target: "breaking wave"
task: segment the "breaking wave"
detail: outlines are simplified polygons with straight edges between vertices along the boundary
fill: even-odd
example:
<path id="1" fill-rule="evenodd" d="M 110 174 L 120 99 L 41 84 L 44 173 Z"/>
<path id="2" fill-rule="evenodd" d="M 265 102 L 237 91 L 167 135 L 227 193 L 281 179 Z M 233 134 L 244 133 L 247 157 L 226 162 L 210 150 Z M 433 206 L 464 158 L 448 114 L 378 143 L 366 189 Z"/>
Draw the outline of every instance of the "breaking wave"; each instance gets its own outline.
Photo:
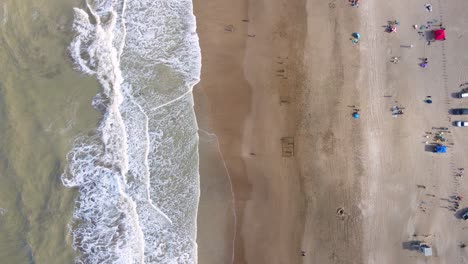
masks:
<path id="1" fill-rule="evenodd" d="M 74 249 L 78 252 L 76 263 L 197 263 L 196 220 L 199 192 L 198 155 L 198 141 L 197 126 L 193 109 L 192 88 L 199 81 L 201 62 L 192 4 L 190 0 L 163 1 L 155 0 L 97 0 L 88 2 L 85 9 L 74 8 L 73 30 L 77 33 L 69 49 L 77 69 L 83 73 L 96 76 L 102 88 L 91 104 L 102 113 L 102 118 L 95 132 L 78 137 L 68 156 L 69 165 L 61 180 L 65 186 L 77 188 L 79 192 L 76 202 L 71 225 Z"/>

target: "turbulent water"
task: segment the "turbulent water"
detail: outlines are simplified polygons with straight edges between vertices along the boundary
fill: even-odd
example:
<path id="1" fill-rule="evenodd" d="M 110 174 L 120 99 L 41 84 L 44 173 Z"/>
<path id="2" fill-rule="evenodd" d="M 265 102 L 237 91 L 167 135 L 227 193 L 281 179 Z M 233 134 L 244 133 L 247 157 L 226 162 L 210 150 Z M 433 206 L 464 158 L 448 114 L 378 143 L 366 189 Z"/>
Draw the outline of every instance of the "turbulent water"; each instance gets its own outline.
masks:
<path id="1" fill-rule="evenodd" d="M 76 35 L 69 47 L 76 69 L 85 74 L 95 76 L 103 89 L 92 100 L 92 105 L 103 114 L 98 129 L 91 133 L 77 137 L 73 148 L 67 156 L 69 165 L 61 180 L 65 186 L 77 188 L 79 192 L 70 226 L 74 248 L 77 252 L 76 263 L 196 263 L 197 255 L 196 234 L 196 216 L 199 194 L 198 155 L 197 146 L 198 142 L 197 127 L 193 110 L 192 89 L 200 76 L 200 55 L 191 0 L 96 0 L 87 2 L 86 7 L 74 9 L 73 29 Z"/>
<path id="2" fill-rule="evenodd" d="M 77 191 L 65 188 L 62 183 L 60 177 L 66 166 L 66 155 L 72 147 L 73 139 L 77 134 L 92 130 L 98 121 L 98 112 L 90 107 L 90 101 L 98 89 L 95 78 L 81 74 L 73 69 L 67 49 L 72 38 L 73 7 L 79 5 L 81 1 L 69 0 L 1 0 L 0 5 L 0 183 L 0 263 L 42 263 L 55 264 L 72 263 L 75 256 L 71 243 L 71 236 L 68 228 Z"/>

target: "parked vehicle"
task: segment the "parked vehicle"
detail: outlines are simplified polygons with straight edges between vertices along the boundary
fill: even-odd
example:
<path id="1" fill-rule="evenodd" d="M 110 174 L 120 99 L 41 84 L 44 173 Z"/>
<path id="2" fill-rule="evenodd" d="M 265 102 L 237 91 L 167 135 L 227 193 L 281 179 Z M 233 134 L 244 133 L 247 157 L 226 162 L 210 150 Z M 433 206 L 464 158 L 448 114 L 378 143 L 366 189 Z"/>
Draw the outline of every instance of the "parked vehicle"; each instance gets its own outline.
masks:
<path id="1" fill-rule="evenodd" d="M 468 220 L 468 210 L 462 214 L 461 217 L 463 220 Z"/>
<path id="2" fill-rule="evenodd" d="M 463 115 L 468 114 L 468 109 L 464 108 L 459 108 L 461 109 L 453 109 L 452 112 L 454 115 Z"/>
<path id="3" fill-rule="evenodd" d="M 430 245 L 426 243 L 419 241 L 413 241 L 411 244 L 411 248 L 420 252 L 425 256 L 432 256 L 432 249 Z"/>
<path id="4" fill-rule="evenodd" d="M 464 121 L 456 121 L 455 124 L 457 127 L 463 127 L 468 126 L 468 122 Z"/>
<path id="5" fill-rule="evenodd" d="M 464 98 L 468 97 L 468 92 L 460 92 L 459 94 L 459 98 Z"/>

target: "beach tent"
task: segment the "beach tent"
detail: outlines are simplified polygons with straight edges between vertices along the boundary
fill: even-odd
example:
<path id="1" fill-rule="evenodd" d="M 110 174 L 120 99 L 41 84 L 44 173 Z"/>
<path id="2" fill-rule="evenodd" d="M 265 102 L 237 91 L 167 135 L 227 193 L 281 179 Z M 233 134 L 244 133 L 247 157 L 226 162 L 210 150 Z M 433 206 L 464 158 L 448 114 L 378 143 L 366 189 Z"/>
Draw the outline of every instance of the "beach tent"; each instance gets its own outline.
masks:
<path id="1" fill-rule="evenodd" d="M 443 29 L 438 29 L 440 30 L 435 30 L 433 31 L 434 35 L 434 39 L 440 41 L 445 40 L 445 30 Z"/>
<path id="2" fill-rule="evenodd" d="M 446 146 L 441 145 L 437 145 L 434 150 L 434 152 L 439 153 L 446 153 Z"/>

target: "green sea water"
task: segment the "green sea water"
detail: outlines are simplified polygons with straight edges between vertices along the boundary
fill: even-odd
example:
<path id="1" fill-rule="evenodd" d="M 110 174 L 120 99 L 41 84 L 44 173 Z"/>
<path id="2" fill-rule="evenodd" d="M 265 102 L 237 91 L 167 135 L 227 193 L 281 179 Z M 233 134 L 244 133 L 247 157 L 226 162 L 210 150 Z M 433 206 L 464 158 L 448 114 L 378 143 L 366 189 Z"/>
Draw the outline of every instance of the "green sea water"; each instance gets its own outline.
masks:
<path id="1" fill-rule="evenodd" d="M 87 77 L 75 71 L 67 53 L 67 48 L 73 36 L 71 25 L 73 18 L 73 7 L 83 5 L 82 1 L 66 0 L 1 0 L 0 5 L 0 206 L 0 263 L 72 263 L 75 254 L 71 246 L 71 239 L 67 225 L 71 219 L 74 199 L 76 193 L 65 188 L 60 181 L 60 176 L 66 166 L 66 154 L 71 148 L 75 135 L 86 133 L 96 127 L 99 115 L 90 105 L 93 96 L 97 93 L 99 87 L 94 77 Z"/>

